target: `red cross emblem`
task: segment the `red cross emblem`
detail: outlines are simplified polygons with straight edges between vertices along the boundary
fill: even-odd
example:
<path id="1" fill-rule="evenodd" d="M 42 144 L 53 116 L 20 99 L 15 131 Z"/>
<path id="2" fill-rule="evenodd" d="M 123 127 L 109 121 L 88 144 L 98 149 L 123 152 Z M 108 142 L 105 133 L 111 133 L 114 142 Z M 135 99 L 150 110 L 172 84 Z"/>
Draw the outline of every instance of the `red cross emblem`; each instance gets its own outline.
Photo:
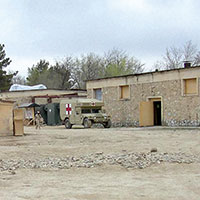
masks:
<path id="1" fill-rule="evenodd" d="M 66 115 L 71 115 L 72 111 L 71 104 L 66 104 Z"/>

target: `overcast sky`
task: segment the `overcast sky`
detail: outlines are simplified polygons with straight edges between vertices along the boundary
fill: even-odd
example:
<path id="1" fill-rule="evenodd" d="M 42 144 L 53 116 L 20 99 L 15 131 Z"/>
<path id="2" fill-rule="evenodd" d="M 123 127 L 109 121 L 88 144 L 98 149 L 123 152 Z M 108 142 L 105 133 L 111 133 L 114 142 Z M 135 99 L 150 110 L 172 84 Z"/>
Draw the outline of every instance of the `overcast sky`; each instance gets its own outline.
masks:
<path id="1" fill-rule="evenodd" d="M 0 0 L 0 43 L 5 43 L 7 56 L 12 59 L 12 63 L 9 68 L 10 69 L 19 71 L 21 75 L 25 76 L 27 72 L 27 67 L 30 67 L 41 59 L 46 59 L 53 63 L 55 59 L 59 60 L 68 55 L 77 56 L 85 53 L 94 52 L 100 54 L 113 48 L 124 50 L 129 54 L 136 57 L 144 63 L 147 69 L 151 67 L 153 63 L 160 59 L 165 52 L 166 47 L 174 46 L 180 46 L 190 40 L 200 48 L 200 28 L 199 24 L 200 16 L 200 0 Z"/>

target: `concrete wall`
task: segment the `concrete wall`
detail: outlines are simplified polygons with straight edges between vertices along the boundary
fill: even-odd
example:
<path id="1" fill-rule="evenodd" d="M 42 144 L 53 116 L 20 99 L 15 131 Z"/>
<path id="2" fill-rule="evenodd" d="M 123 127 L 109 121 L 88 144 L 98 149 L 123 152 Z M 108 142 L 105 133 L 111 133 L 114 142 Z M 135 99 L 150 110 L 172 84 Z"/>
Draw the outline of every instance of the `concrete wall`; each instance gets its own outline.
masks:
<path id="1" fill-rule="evenodd" d="M 200 104 L 199 87 L 200 68 L 189 68 L 169 71 L 160 72 L 148 73 L 141 75 L 135 75 L 116 78 L 103 79 L 90 81 L 87 82 L 87 86 L 88 98 L 93 98 L 93 89 L 102 88 L 103 99 L 107 113 L 111 115 L 113 124 L 116 126 L 139 126 L 140 113 L 139 108 L 141 103 L 139 102 L 148 101 L 152 98 L 160 98 L 162 102 L 162 124 L 170 126 L 185 125 L 195 126 L 199 125 L 200 121 Z M 197 78 L 197 94 L 193 95 L 184 95 L 184 79 L 188 79 L 190 78 Z M 130 89 L 130 98 L 122 100 L 119 96 L 120 85 L 129 85 Z"/>

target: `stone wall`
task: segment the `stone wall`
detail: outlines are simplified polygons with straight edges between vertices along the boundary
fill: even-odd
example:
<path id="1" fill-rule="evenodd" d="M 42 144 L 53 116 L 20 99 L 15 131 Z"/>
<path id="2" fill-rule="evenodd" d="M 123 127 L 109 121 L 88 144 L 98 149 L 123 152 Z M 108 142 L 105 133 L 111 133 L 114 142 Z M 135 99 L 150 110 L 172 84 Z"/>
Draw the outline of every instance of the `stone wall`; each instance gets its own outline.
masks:
<path id="1" fill-rule="evenodd" d="M 170 80 L 168 81 L 163 81 L 146 83 L 142 83 L 130 84 L 130 99 L 122 100 L 119 99 L 119 87 L 115 86 L 102 88 L 103 99 L 105 106 L 106 111 L 112 118 L 112 122 L 114 126 L 139 126 L 139 106 L 141 101 L 147 101 L 149 97 L 161 97 L 163 110 L 162 115 L 162 125 L 171 126 L 198 126 L 200 123 L 200 99 L 199 95 L 186 96 L 182 96 L 182 91 L 181 80 Z M 88 98 L 92 98 L 92 89 L 88 87 Z"/>

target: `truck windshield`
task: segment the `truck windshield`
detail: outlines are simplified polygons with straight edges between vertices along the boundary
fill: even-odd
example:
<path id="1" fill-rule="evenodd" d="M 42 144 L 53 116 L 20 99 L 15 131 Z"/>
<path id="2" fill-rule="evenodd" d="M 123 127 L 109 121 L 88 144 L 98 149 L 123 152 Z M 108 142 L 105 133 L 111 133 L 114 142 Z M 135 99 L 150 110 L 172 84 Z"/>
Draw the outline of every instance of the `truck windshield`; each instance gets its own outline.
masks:
<path id="1" fill-rule="evenodd" d="M 92 108 L 94 109 L 87 108 L 83 108 L 82 110 L 81 108 L 81 113 L 84 113 L 82 114 L 87 113 L 100 113 L 101 111 L 101 109 L 99 108 Z"/>
<path id="2" fill-rule="evenodd" d="M 101 109 L 92 109 L 92 113 L 100 113 L 101 111 Z"/>

